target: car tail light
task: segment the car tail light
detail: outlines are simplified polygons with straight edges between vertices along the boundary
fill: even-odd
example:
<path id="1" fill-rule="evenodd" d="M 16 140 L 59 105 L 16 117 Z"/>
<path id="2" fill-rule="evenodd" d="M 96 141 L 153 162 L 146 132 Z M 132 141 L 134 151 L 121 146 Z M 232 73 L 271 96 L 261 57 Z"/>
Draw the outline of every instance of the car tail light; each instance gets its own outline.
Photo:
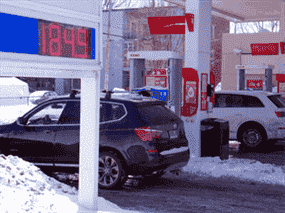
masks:
<path id="1" fill-rule="evenodd" d="M 150 127 L 140 127 L 142 128 L 137 128 L 134 130 L 136 135 L 143 141 L 151 141 L 153 137 L 154 138 L 159 138 L 162 133 L 162 132 L 163 131 L 159 130 L 150 129 Z"/>
<path id="2" fill-rule="evenodd" d="M 147 152 L 152 153 L 156 153 L 158 151 L 156 150 L 147 150 Z"/>
<path id="3" fill-rule="evenodd" d="M 277 116 L 278 117 L 285 117 L 285 112 L 275 111 L 275 113 Z"/>

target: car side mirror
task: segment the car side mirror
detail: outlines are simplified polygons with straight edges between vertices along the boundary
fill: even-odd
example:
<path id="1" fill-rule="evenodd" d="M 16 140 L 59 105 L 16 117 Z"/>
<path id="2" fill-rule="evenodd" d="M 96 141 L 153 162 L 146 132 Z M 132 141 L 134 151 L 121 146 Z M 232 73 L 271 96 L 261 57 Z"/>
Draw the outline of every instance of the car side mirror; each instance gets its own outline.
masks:
<path id="1" fill-rule="evenodd" d="M 19 117 L 17 120 L 18 124 L 23 124 L 24 122 L 24 121 L 23 117 Z"/>

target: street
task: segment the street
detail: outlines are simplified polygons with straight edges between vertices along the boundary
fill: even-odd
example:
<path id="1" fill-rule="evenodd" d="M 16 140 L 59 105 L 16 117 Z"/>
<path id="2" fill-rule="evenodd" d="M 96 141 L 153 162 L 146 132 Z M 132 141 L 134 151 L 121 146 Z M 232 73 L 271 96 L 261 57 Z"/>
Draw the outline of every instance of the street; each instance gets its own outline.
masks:
<path id="1" fill-rule="evenodd" d="M 183 172 L 177 175 L 170 173 L 166 174 L 158 181 L 154 181 L 150 178 L 146 180 L 139 179 L 129 182 L 134 185 L 125 185 L 122 190 L 99 190 L 99 196 L 117 205 L 121 208 L 125 208 L 132 209 L 137 211 L 174 213 L 179 212 L 183 213 L 194 212 L 207 212 L 211 213 L 222 212 L 285 212 L 285 186 L 261 183 L 251 180 L 246 181 L 231 177 L 208 177 Z M 242 155 L 237 155 L 237 148 L 231 149 L 230 154 L 238 161 L 247 158 L 253 161 L 260 161 L 264 164 L 274 164 L 285 167 L 285 145 L 275 146 L 266 153 L 250 153 Z M 72 178 L 63 182 L 78 188 L 78 181 L 71 181 Z"/>
<path id="2" fill-rule="evenodd" d="M 153 183 L 149 182 L 137 187 L 127 187 L 120 191 L 113 191 L 99 190 L 99 196 L 116 204 L 122 208 L 130 208 L 141 211 L 145 209 L 135 206 L 142 206 L 151 212 L 185 213 L 188 212 L 259 212 L 285 212 L 285 187 L 242 181 L 231 178 L 227 178 L 223 179 L 210 177 L 200 177 L 196 175 L 182 174 L 179 176 L 168 174 L 158 183 Z"/>

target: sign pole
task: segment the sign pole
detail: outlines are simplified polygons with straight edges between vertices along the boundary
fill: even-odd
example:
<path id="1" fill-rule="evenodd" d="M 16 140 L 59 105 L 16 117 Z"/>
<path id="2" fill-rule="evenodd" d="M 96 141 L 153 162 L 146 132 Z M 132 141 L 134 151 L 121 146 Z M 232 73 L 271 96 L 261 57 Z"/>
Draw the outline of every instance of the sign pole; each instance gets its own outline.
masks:
<path id="1" fill-rule="evenodd" d="M 81 78 L 81 109 L 80 128 L 80 132 L 79 175 L 79 190 L 78 199 L 81 205 L 87 208 L 98 211 L 98 179 L 99 145 L 99 130 L 100 108 L 100 104 L 98 104 L 100 101 L 100 71 L 94 71 L 93 78 Z M 90 98 L 91 95 L 94 98 Z"/>
<path id="2" fill-rule="evenodd" d="M 198 71 L 199 80 L 201 78 L 201 73 L 206 73 L 209 77 L 210 71 L 210 52 L 211 30 L 211 20 L 212 0 L 186 0 L 186 13 L 194 14 L 194 31 L 190 33 L 186 23 L 185 34 L 185 67 L 193 68 Z M 198 158 L 201 157 L 201 136 L 200 131 L 201 123 L 200 123 L 202 119 L 208 116 L 206 111 L 201 111 L 201 87 L 198 91 L 198 107 L 197 114 L 190 117 L 181 116 L 184 121 L 185 126 L 185 130 L 186 136 L 189 142 L 189 146 L 190 150 L 191 158 L 196 157 Z M 200 83 L 198 86 L 200 87 Z"/>
<path id="3" fill-rule="evenodd" d="M 109 73 L 110 61 L 109 55 L 110 43 L 110 31 L 111 15 L 111 7 L 112 5 L 111 0 L 109 0 L 109 15 L 108 28 L 107 43 L 106 50 L 106 54 L 105 71 L 105 83 L 104 88 L 107 92 L 108 90 Z"/>

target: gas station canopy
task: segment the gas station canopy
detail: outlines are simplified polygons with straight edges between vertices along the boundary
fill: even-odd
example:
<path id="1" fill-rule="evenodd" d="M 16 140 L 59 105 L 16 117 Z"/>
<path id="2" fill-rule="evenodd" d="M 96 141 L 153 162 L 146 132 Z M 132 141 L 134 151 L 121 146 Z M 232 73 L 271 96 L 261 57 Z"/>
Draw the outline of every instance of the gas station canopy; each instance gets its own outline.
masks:
<path id="1" fill-rule="evenodd" d="M 212 7 L 225 12 L 230 16 L 230 14 L 231 14 L 241 21 L 245 21 L 264 20 L 280 19 L 281 17 L 281 1 L 283 0 L 265 0 L 259 1 L 261 0 L 213 0 L 212 3 Z"/>
<path id="2" fill-rule="evenodd" d="M 245 22 L 267 20 L 279 20 L 281 17 L 281 12 L 282 8 L 281 1 L 283 0 L 261 0 L 263 1 L 257 0 L 212 0 L 212 15 L 219 16 L 233 22 L 238 22 L 242 21 Z M 172 3 L 178 5 L 185 6 L 186 0 L 163 0 L 166 2 Z"/>

